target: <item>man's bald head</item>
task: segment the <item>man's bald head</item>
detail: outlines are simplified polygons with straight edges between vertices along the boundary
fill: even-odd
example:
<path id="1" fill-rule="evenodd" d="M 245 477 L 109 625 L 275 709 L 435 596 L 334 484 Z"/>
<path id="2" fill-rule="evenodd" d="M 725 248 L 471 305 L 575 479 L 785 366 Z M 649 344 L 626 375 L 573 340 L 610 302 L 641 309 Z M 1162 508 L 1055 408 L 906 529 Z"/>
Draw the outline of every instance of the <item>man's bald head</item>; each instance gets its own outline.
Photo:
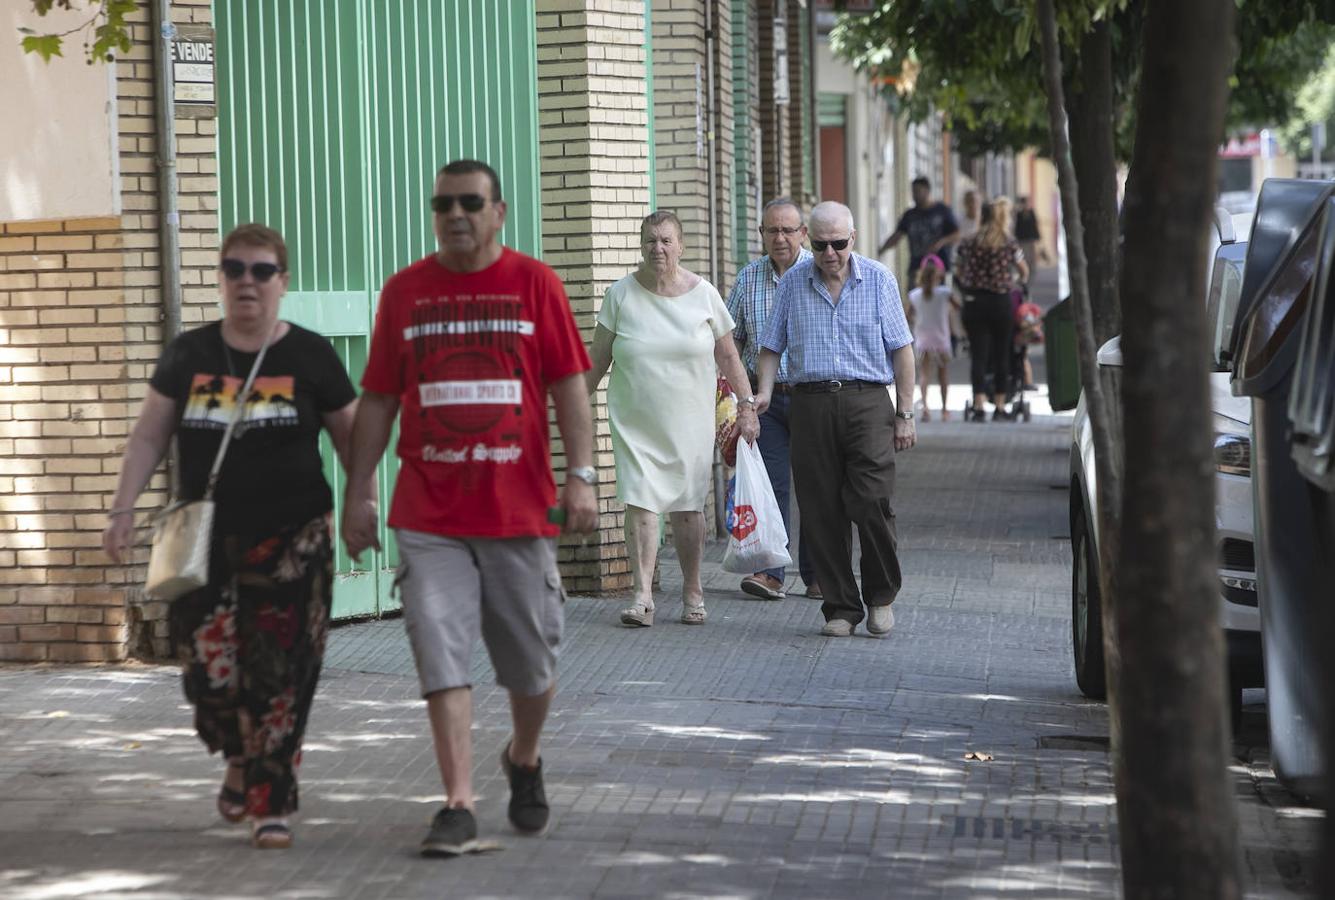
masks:
<path id="1" fill-rule="evenodd" d="M 841 203 L 829 201 L 818 204 L 813 210 L 810 217 L 809 236 L 816 265 L 826 276 L 839 277 L 846 267 L 852 253 L 856 234 L 850 209 Z"/>
<path id="2" fill-rule="evenodd" d="M 833 201 L 826 201 L 816 205 L 812 210 L 810 216 L 811 230 L 814 234 L 817 230 L 827 231 L 832 230 L 847 233 L 854 230 L 853 216 L 850 208 L 843 204 Z"/>

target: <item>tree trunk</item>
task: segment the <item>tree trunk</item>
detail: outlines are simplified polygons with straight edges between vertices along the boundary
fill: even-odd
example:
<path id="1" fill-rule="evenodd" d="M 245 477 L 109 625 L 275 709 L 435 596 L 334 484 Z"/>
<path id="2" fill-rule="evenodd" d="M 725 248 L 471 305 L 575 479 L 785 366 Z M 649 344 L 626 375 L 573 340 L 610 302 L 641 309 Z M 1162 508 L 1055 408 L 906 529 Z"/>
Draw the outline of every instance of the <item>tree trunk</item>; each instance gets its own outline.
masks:
<path id="1" fill-rule="evenodd" d="M 1118 754 L 1118 686 L 1122 659 L 1116 642 L 1112 639 L 1119 588 L 1116 565 L 1119 555 L 1121 496 L 1121 457 L 1117 423 L 1118 411 L 1109 401 L 1105 381 L 1100 377 L 1091 306 L 1079 184 L 1072 158 L 1062 79 L 1062 63 L 1052 0 L 1038 0 L 1037 11 L 1041 38 L 1045 91 L 1048 98 L 1049 128 L 1058 176 L 1068 256 L 1068 270 L 1077 338 L 1080 373 L 1094 444 L 1098 540 L 1100 593 L 1103 599 L 1101 614 L 1104 638 L 1106 680 L 1112 732 L 1112 754 Z"/>
<path id="2" fill-rule="evenodd" d="M 1206 236 L 1215 197 L 1216 153 L 1222 134 L 1233 47 L 1234 0 L 1177 0 L 1150 5 L 1143 33 L 1143 71 L 1137 103 L 1137 132 L 1125 205 L 1121 293 L 1125 314 L 1122 343 L 1126 474 L 1115 637 L 1124 661 L 1120 682 L 1121 750 L 1116 777 L 1125 894 L 1129 897 L 1232 899 L 1241 896 L 1235 817 L 1227 771 L 1229 730 L 1225 704 L 1226 671 L 1215 556 L 1211 399 L 1207 379 Z"/>
<path id="3" fill-rule="evenodd" d="M 1112 82 L 1112 44 L 1109 21 L 1104 17 L 1083 37 L 1079 55 L 1068 82 L 1071 89 L 1069 104 L 1071 156 L 1080 192 L 1080 202 L 1095 346 L 1099 346 L 1121 331 L 1121 316 L 1117 288 L 1118 214 L 1114 124 L 1116 120 Z"/>

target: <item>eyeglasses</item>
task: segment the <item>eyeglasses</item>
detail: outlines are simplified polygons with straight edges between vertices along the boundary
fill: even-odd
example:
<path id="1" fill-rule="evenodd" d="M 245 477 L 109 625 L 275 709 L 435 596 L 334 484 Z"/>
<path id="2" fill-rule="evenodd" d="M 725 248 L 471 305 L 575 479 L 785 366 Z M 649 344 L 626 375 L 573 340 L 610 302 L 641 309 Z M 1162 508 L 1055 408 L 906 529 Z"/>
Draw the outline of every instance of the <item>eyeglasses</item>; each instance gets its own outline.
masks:
<path id="1" fill-rule="evenodd" d="M 271 280 L 276 274 L 285 271 L 284 267 L 272 262 L 258 262 L 248 265 L 243 261 L 233 258 L 223 258 L 219 264 L 219 268 L 227 279 L 233 281 L 241 279 L 248 269 L 256 282 L 265 283 Z"/>
<path id="2" fill-rule="evenodd" d="M 464 212 L 474 213 L 480 211 L 485 207 L 488 201 L 483 196 L 471 193 L 458 195 L 440 194 L 433 196 L 430 201 L 431 208 L 435 214 L 447 214 L 453 209 L 456 199 Z"/>
<path id="3" fill-rule="evenodd" d="M 812 239 L 810 243 L 814 251 L 818 253 L 824 252 L 827 247 L 831 247 L 836 251 L 842 251 L 847 248 L 851 241 L 851 236 L 847 238 L 825 241 Z"/>
<path id="4" fill-rule="evenodd" d="M 759 230 L 762 235 L 773 237 L 781 234 L 785 236 L 793 236 L 798 234 L 802 231 L 802 227 L 768 227 L 770 228 L 761 227 Z"/>

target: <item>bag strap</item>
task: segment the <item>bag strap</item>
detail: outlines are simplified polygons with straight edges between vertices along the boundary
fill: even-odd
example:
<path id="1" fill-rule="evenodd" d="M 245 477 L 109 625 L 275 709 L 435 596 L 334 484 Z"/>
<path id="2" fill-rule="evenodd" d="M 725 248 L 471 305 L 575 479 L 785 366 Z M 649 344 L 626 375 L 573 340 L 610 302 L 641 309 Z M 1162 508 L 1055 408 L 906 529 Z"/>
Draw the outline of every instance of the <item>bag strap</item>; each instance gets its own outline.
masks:
<path id="1" fill-rule="evenodd" d="M 237 405 L 229 421 L 208 477 L 204 500 L 212 500 L 222 464 L 236 425 L 244 413 L 246 403 L 268 347 L 280 321 L 276 318 L 260 349 L 237 399 Z M 222 336 L 220 326 L 220 339 L 225 340 Z"/>

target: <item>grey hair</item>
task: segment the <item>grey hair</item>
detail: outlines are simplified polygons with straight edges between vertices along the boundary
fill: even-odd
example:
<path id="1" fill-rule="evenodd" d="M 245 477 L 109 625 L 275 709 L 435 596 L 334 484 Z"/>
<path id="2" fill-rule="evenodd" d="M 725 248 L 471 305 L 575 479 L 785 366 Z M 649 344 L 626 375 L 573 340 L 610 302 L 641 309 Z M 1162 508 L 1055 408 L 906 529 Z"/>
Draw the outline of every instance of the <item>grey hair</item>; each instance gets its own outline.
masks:
<path id="1" fill-rule="evenodd" d="M 674 226 L 679 239 L 684 241 L 684 228 L 678 216 L 671 211 L 659 209 L 652 212 L 642 220 L 640 231 L 642 240 L 649 229 L 670 223 Z"/>
<path id="2" fill-rule="evenodd" d="M 849 207 L 841 203 L 833 201 L 825 201 L 816 205 L 811 212 L 811 223 L 813 227 L 819 223 L 834 226 L 846 224 L 851 233 L 855 228 L 853 215 Z"/>
<path id="3" fill-rule="evenodd" d="M 764 204 L 761 214 L 761 220 L 772 209 L 784 207 L 791 207 L 799 214 L 799 222 L 802 226 L 806 224 L 806 217 L 801 207 L 796 201 L 789 197 L 783 196 L 771 200 Z"/>

